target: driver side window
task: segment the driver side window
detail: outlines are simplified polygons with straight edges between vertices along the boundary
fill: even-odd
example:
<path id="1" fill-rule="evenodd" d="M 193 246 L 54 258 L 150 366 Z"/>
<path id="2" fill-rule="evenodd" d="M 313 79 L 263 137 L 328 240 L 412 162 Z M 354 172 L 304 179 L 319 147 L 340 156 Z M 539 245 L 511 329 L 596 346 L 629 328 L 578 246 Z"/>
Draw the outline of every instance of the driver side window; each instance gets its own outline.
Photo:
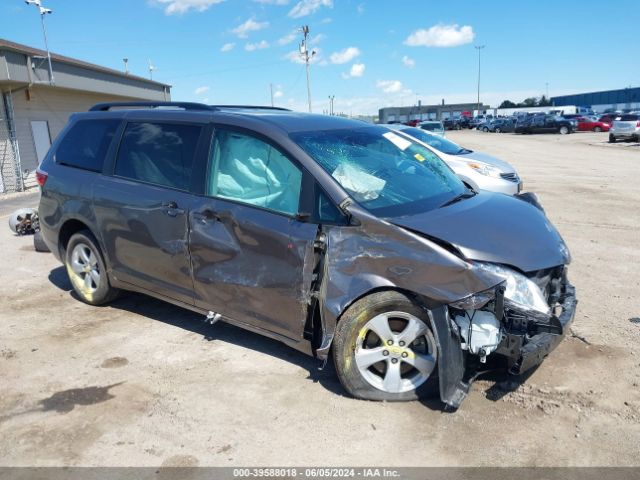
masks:
<path id="1" fill-rule="evenodd" d="M 227 130 L 216 130 L 209 168 L 209 177 L 207 183 L 207 195 L 237 201 L 293 216 L 298 213 L 301 188 L 302 170 L 273 146 L 254 136 Z"/>

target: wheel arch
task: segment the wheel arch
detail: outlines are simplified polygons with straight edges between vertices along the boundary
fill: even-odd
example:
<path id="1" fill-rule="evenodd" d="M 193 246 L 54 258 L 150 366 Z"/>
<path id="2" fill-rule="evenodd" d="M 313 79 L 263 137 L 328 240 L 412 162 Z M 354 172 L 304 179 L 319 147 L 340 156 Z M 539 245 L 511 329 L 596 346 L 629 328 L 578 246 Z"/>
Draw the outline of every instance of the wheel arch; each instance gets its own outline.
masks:
<path id="1" fill-rule="evenodd" d="M 59 229 L 58 238 L 58 249 L 60 257 L 64 264 L 66 253 L 66 248 L 71 237 L 77 232 L 85 230 L 91 233 L 91 234 L 96 240 L 101 251 L 102 256 L 107 264 L 107 269 L 109 269 L 108 262 L 108 256 L 99 236 L 93 230 L 85 220 L 75 217 L 71 217 L 64 221 Z"/>
<path id="2" fill-rule="evenodd" d="M 453 328 L 447 305 L 435 301 L 413 291 L 393 286 L 381 286 L 370 289 L 355 297 L 345 305 L 336 319 L 327 349 L 327 355 L 331 345 L 335 329 L 347 310 L 359 301 L 374 294 L 385 292 L 398 292 L 416 301 L 418 305 L 424 309 L 429 319 L 429 325 L 435 338 L 438 354 L 438 379 L 440 398 L 449 409 L 457 409 L 466 396 L 469 390 L 469 383 L 465 381 L 466 365 L 461 347 L 459 332 Z"/>

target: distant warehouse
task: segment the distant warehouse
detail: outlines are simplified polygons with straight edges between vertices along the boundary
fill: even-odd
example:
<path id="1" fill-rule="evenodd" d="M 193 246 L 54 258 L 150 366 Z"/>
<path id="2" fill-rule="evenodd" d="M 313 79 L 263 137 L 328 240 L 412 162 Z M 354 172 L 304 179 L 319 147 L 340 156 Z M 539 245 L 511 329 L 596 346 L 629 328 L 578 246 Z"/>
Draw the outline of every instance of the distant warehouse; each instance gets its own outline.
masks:
<path id="1" fill-rule="evenodd" d="M 605 110 L 629 110 L 640 109 L 640 87 L 576 94 L 553 97 L 550 100 L 554 106 L 566 106 L 570 105 L 581 106 L 590 106 L 596 111 L 601 112 Z"/>
<path id="2" fill-rule="evenodd" d="M 50 72 L 45 51 L 0 39 L 0 178 L 0 192 L 19 191 L 35 185 L 34 172 L 52 142 L 65 125 L 71 112 L 86 111 L 94 103 L 137 99 L 142 100 L 170 100 L 170 86 L 126 73 L 51 53 L 52 67 Z"/>

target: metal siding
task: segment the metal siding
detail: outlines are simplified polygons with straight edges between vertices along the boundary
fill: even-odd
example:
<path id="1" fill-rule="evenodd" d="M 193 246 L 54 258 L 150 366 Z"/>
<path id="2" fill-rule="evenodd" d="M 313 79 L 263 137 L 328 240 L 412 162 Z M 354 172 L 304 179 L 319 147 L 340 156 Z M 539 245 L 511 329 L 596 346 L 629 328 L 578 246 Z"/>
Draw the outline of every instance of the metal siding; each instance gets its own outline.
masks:
<path id="1" fill-rule="evenodd" d="M 44 120 L 48 122 L 52 143 L 64 127 L 70 115 L 75 112 L 87 111 L 92 105 L 102 102 L 126 100 L 124 98 L 115 96 L 71 91 L 47 86 L 35 86 L 30 88 L 30 100 L 27 99 L 26 91 L 18 91 L 13 94 L 15 123 L 18 142 L 20 150 L 22 169 L 32 173 L 25 178 L 25 187 L 35 186 L 33 172 L 38 166 L 37 157 L 30 124 L 31 120 Z"/>
<path id="2" fill-rule="evenodd" d="M 57 87 L 148 100 L 170 100 L 170 94 L 165 95 L 163 85 L 151 83 L 135 78 L 95 70 L 54 60 L 52 64 L 55 83 Z M 26 55 L 8 50 L 1 50 L 7 61 L 7 66 L 11 80 L 25 83 L 34 82 L 49 82 L 48 64 L 45 58 L 31 58 L 36 68 L 32 69 L 31 78 L 28 71 Z"/>

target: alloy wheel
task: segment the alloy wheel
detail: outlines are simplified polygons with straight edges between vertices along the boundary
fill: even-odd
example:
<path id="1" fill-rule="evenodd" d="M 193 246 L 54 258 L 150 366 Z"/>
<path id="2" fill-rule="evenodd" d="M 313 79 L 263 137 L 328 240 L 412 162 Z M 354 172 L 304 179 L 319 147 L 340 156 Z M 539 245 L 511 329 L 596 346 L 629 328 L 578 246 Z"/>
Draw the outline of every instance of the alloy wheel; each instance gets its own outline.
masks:
<path id="1" fill-rule="evenodd" d="M 89 293 L 93 293 L 100 287 L 101 277 L 99 266 L 96 255 L 86 243 L 77 243 L 73 249 L 71 255 L 70 269 L 75 278 L 76 283 L 80 285 L 83 289 Z"/>
<path id="2" fill-rule="evenodd" d="M 362 377 L 373 387 L 388 393 L 401 393 L 414 390 L 428 380 L 435 367 L 437 359 L 437 350 L 433 334 L 426 324 L 419 318 L 406 312 L 394 311 L 377 315 L 366 323 L 360 331 L 356 343 L 354 358 Z"/>

